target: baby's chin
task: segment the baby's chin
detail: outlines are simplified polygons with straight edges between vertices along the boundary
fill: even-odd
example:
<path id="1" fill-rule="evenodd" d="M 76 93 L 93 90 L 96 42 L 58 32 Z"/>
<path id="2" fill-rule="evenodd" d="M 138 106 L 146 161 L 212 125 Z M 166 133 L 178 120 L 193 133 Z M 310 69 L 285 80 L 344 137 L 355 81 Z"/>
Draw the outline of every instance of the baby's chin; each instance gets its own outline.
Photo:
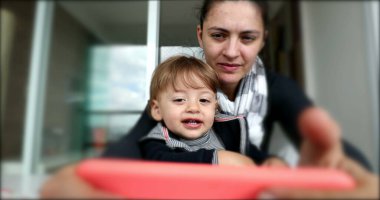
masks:
<path id="1" fill-rule="evenodd" d="M 183 134 L 180 134 L 182 138 L 186 139 L 187 140 L 193 140 L 197 139 L 201 137 L 205 134 L 206 134 L 207 131 L 198 131 L 197 129 L 197 132 L 192 131 L 188 131 Z"/>

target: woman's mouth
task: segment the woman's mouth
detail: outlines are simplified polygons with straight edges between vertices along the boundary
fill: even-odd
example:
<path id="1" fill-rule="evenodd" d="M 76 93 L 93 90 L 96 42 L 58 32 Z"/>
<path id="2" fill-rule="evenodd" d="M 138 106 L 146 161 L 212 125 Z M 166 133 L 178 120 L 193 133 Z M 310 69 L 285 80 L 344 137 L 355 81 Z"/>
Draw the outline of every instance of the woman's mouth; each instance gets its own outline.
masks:
<path id="1" fill-rule="evenodd" d="M 233 72 L 237 70 L 241 65 L 237 64 L 227 63 L 218 63 L 218 65 L 221 69 L 222 68 L 223 71 L 228 72 Z"/>

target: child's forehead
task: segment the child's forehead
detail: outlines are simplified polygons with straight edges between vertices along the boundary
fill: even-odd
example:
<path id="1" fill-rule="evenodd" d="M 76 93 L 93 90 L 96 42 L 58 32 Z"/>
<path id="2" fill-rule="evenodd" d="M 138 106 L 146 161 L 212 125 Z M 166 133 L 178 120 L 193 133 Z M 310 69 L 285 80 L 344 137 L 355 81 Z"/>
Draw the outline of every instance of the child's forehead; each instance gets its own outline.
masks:
<path id="1" fill-rule="evenodd" d="M 203 85 L 199 87 L 193 86 L 193 87 L 180 84 L 182 85 L 177 85 L 168 87 L 164 93 L 169 94 L 197 94 L 199 95 L 204 94 L 217 95 L 211 89 Z"/>
<path id="2" fill-rule="evenodd" d="M 207 87 L 206 82 L 196 75 L 194 74 L 186 74 L 188 75 L 178 76 L 173 80 L 173 84 L 171 84 L 175 87 L 179 87 L 180 86 L 188 88 L 198 88 Z"/>
<path id="3" fill-rule="evenodd" d="M 172 81 L 174 82 L 167 82 L 167 85 L 161 88 L 166 91 L 171 91 L 176 92 L 185 91 L 190 89 L 205 90 L 210 91 L 213 93 L 214 93 L 203 80 L 199 78 L 197 79 L 181 77 L 177 77 L 177 78 Z"/>

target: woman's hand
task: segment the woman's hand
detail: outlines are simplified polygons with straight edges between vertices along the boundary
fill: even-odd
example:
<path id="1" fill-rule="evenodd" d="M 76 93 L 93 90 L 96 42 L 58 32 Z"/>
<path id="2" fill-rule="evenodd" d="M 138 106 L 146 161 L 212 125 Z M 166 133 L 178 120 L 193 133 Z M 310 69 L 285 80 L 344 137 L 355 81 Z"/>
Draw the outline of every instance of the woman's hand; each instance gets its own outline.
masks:
<path id="1" fill-rule="evenodd" d="M 379 177 L 367 171 L 363 167 L 353 160 L 346 157 L 342 161 L 336 168 L 343 171 L 352 176 L 356 184 L 355 188 L 351 190 L 329 190 L 331 191 L 312 189 L 305 189 L 283 188 L 273 188 L 261 193 L 260 197 L 263 199 L 267 198 L 276 199 L 379 199 Z"/>
<path id="2" fill-rule="evenodd" d="M 62 169 L 57 173 L 50 178 L 47 182 L 45 182 L 41 189 L 40 193 L 40 197 L 44 199 L 52 199 L 56 198 L 61 199 L 111 199 L 122 198 L 96 189 L 83 180 L 75 173 L 75 169 L 76 165 L 70 165 Z"/>
<path id="3" fill-rule="evenodd" d="M 340 135 L 341 135 L 341 131 L 339 125 L 331 118 L 327 112 L 319 108 L 315 107 L 312 107 L 307 109 L 300 115 L 299 120 L 299 128 L 303 137 L 303 141 L 301 146 L 300 155 L 300 159 L 299 166 L 316 166 L 321 167 L 336 168 L 345 156 L 343 152 Z"/>
<path id="4" fill-rule="evenodd" d="M 356 184 L 356 188 L 349 190 L 333 190 L 328 191 L 324 190 L 313 189 L 278 188 L 271 188 L 261 193 L 260 197 L 264 198 L 281 199 L 353 199 L 379 199 L 379 176 L 369 172 L 360 165 L 346 156 L 343 152 L 341 147 L 340 132 L 339 126 L 337 124 L 326 112 L 318 108 L 309 108 L 300 116 L 300 128 L 303 133 L 304 138 L 301 148 L 300 166 L 326 167 L 331 168 L 335 168 L 343 171 L 352 176 Z"/>
<path id="5" fill-rule="evenodd" d="M 219 150 L 217 153 L 218 157 L 218 164 L 221 165 L 243 166 L 256 166 L 252 159 L 239 153 L 234 152 L 230 151 L 223 150 Z"/>

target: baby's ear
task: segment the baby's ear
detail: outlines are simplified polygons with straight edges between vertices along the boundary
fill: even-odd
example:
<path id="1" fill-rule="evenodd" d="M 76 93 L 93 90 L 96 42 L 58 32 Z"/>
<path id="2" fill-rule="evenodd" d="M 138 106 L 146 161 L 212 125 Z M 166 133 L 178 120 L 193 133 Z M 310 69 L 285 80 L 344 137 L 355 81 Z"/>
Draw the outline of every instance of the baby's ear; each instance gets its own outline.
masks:
<path id="1" fill-rule="evenodd" d="M 215 105 L 216 103 L 215 108 L 215 113 L 218 114 L 220 110 L 220 107 L 218 101 L 216 101 Z"/>
<path id="2" fill-rule="evenodd" d="M 162 120 L 162 116 L 160 110 L 160 106 L 159 108 L 158 101 L 156 100 L 151 100 L 151 106 L 150 104 L 151 110 L 150 108 L 151 112 L 151 115 L 153 119 L 157 121 L 161 121 Z"/>

